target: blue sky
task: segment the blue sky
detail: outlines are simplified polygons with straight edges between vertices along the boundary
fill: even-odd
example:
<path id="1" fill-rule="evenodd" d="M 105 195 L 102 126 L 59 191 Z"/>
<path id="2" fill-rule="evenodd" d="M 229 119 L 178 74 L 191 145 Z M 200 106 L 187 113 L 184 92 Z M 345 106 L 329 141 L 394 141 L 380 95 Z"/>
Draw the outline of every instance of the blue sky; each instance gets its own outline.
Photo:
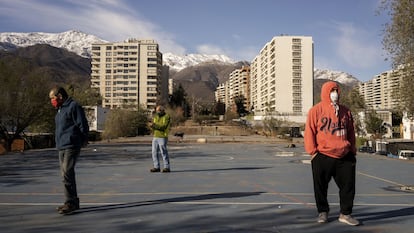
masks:
<path id="1" fill-rule="evenodd" d="M 315 68 L 328 69 L 350 73 L 360 80 L 365 82 L 380 73 L 391 69 L 390 62 L 385 61 L 388 55 L 381 44 L 384 26 L 389 20 L 385 13 L 376 14 L 381 0 L 249 0 L 167 0 L 163 1 L 135 0 L 0 0 L 0 32 L 48 32 L 53 33 L 76 30 L 95 35 L 107 41 L 122 41 L 128 38 L 154 39 L 159 43 L 161 52 L 170 52 L 181 55 L 192 53 L 215 54 L 224 54 L 235 60 L 245 60 L 250 62 L 270 39 L 281 34 L 311 36 L 314 43 Z"/>

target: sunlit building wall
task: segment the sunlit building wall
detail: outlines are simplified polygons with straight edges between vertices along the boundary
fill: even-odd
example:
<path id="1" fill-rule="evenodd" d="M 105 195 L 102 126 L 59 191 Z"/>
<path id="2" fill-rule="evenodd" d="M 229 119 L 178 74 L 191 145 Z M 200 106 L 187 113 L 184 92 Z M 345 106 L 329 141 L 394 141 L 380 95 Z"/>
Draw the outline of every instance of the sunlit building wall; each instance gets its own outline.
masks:
<path id="1" fill-rule="evenodd" d="M 161 89 L 165 90 L 165 95 L 168 95 L 168 78 L 166 75 L 162 76 L 162 55 L 159 51 L 159 45 L 153 40 L 144 40 L 130 39 L 124 42 L 110 43 L 97 43 L 92 45 L 91 78 L 91 87 L 98 88 L 103 98 L 102 107 L 111 109 L 116 108 L 125 108 L 136 107 L 140 105 L 148 109 L 152 109 L 160 102 L 165 100 L 165 96 L 161 94 Z M 161 83 L 166 81 L 166 85 Z"/>
<path id="2" fill-rule="evenodd" d="M 313 106 L 313 69 L 314 65 L 313 56 L 313 44 L 312 37 L 304 36 L 287 36 L 283 35 L 275 37 L 263 47 L 259 54 L 253 60 L 251 66 L 251 81 L 250 85 L 251 103 L 255 115 L 255 119 L 263 119 L 263 117 L 281 117 L 286 120 L 305 123 L 308 110 Z"/>

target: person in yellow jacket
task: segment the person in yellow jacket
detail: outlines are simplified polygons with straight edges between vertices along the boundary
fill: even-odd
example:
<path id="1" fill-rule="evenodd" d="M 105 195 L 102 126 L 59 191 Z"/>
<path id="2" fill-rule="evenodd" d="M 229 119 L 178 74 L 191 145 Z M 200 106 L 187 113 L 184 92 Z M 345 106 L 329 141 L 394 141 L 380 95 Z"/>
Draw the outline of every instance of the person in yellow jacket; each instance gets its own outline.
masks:
<path id="1" fill-rule="evenodd" d="M 161 154 L 163 161 L 163 167 L 162 172 L 170 172 L 170 164 L 167 146 L 168 141 L 168 137 L 170 126 L 170 116 L 165 112 L 165 108 L 161 105 L 156 106 L 156 112 L 154 117 L 150 126 L 153 131 L 152 150 L 153 168 L 149 171 L 154 172 L 161 172 L 159 158 L 159 153 Z"/>

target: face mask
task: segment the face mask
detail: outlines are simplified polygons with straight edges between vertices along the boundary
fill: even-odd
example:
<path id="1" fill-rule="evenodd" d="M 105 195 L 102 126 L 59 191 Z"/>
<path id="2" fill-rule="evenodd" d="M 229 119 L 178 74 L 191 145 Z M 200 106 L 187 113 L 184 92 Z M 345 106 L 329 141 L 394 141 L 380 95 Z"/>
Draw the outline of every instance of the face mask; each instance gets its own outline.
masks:
<path id="1" fill-rule="evenodd" d="M 55 98 L 56 99 L 51 99 L 51 103 L 53 107 L 58 108 L 62 105 L 62 102 Z"/>
<path id="2" fill-rule="evenodd" d="M 339 98 L 338 92 L 336 91 L 332 91 L 330 94 L 330 98 L 333 103 L 337 103 Z"/>
<path id="3" fill-rule="evenodd" d="M 160 111 L 162 112 L 158 112 L 156 113 L 160 116 L 162 116 L 166 113 L 164 112 Z"/>

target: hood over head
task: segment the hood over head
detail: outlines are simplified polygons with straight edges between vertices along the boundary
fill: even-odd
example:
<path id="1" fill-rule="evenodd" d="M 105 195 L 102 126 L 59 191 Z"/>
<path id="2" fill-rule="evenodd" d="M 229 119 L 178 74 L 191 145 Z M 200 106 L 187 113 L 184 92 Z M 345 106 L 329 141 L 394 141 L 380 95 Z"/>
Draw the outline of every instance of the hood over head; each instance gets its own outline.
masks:
<path id="1" fill-rule="evenodd" d="M 340 88 L 337 82 L 332 81 L 328 81 L 323 84 L 321 90 L 321 102 L 327 103 L 331 103 L 330 94 L 330 93 L 333 89 L 337 89 L 339 98 L 340 96 Z M 339 103 L 339 100 L 338 101 Z"/>

